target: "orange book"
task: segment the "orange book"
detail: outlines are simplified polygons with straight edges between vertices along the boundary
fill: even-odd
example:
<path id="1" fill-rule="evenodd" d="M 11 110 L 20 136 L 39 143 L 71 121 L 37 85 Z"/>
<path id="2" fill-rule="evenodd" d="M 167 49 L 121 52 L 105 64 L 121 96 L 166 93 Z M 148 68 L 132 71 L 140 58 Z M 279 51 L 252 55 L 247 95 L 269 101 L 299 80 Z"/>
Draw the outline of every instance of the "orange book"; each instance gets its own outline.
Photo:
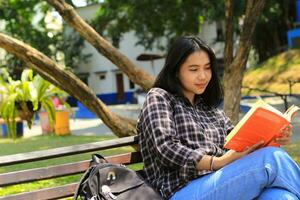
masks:
<path id="1" fill-rule="evenodd" d="M 239 152 L 244 150 L 248 147 L 252 146 L 260 141 L 264 141 L 264 146 L 280 146 L 278 143 L 274 142 L 273 138 L 280 137 L 281 133 L 281 130 L 285 128 L 289 124 L 296 113 L 300 107 L 293 105 L 284 113 L 282 113 L 278 110 L 270 105 L 266 103 L 262 100 L 258 100 L 254 105 L 246 114 L 228 135 L 225 140 L 224 148 L 234 150 Z"/>

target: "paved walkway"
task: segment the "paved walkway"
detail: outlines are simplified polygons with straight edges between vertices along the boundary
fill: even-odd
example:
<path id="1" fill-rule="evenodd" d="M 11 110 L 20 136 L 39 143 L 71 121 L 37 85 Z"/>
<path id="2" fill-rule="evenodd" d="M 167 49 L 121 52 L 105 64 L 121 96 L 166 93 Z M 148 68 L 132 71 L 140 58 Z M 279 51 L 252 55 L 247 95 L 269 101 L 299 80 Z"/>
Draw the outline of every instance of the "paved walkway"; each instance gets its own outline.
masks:
<path id="1" fill-rule="evenodd" d="M 110 130 L 103 123 L 100 119 L 70 119 L 70 128 L 71 134 L 76 135 L 105 135 L 112 134 Z M 37 119 L 33 125 L 31 129 L 29 129 L 25 124 L 24 129 L 24 137 L 29 137 L 36 136 L 42 134 L 42 131 L 41 126 L 39 121 Z"/>
<path id="2" fill-rule="evenodd" d="M 107 135 L 112 134 L 112 133 L 108 127 L 101 120 L 97 118 L 98 119 L 70 119 L 70 128 L 71 134 L 76 135 Z M 138 115 L 140 111 L 140 105 L 131 104 L 129 105 L 124 104 L 126 105 L 121 105 L 109 106 L 112 112 L 122 116 L 134 119 L 137 119 Z M 36 120 L 33 124 L 32 128 L 30 130 L 27 126 L 25 122 L 24 124 L 24 137 L 30 137 L 42 134 L 42 131 L 41 126 L 39 120 Z"/>

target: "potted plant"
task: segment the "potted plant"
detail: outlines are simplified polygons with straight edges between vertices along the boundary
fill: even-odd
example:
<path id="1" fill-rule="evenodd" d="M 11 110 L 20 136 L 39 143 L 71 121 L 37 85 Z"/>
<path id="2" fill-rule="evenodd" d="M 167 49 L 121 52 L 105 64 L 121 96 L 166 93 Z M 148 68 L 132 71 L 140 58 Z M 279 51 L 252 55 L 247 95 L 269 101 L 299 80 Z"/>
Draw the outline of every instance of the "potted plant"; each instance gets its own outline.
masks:
<path id="1" fill-rule="evenodd" d="M 55 95 L 65 93 L 47 81 L 43 79 L 40 75 L 34 75 L 32 70 L 28 69 L 24 70 L 21 76 L 21 80 L 13 80 L 5 68 L 0 68 L 0 93 L 2 97 L 0 108 L 0 115 L 4 120 L 8 128 L 8 133 L 11 138 L 16 138 L 16 118 L 19 117 L 23 120 L 27 121 L 28 127 L 31 128 L 33 117 L 34 119 L 34 113 L 38 111 L 42 108 L 46 111 L 50 124 L 54 124 L 55 120 L 55 107 L 52 101 L 52 99 Z M 68 106 L 66 102 L 62 101 L 67 106 Z"/>
<path id="2" fill-rule="evenodd" d="M 39 112 L 40 121 L 43 134 L 54 133 L 57 135 L 66 135 L 70 133 L 69 124 L 69 118 L 70 112 L 73 116 L 73 112 L 71 109 L 70 105 L 66 103 L 65 99 L 67 99 L 67 94 L 64 92 L 60 91 L 55 94 L 56 95 L 52 97 L 52 101 L 55 107 L 55 122 L 50 124 L 50 120 L 48 118 L 47 113 L 43 110 Z"/>

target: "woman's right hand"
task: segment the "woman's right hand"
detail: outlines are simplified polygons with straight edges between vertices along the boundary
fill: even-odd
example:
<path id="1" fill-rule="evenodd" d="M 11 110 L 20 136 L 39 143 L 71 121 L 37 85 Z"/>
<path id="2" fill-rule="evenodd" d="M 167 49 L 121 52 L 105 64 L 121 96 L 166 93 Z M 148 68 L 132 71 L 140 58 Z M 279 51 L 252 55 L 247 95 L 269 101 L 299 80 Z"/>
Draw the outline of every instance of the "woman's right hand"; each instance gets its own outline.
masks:
<path id="1" fill-rule="evenodd" d="M 265 143 L 262 141 L 259 142 L 241 152 L 237 152 L 233 150 L 230 150 L 226 152 L 223 156 L 219 157 L 215 157 L 214 160 L 215 158 L 213 169 L 216 170 L 217 170 L 234 161 L 254 151 L 260 147 L 260 146 Z"/>

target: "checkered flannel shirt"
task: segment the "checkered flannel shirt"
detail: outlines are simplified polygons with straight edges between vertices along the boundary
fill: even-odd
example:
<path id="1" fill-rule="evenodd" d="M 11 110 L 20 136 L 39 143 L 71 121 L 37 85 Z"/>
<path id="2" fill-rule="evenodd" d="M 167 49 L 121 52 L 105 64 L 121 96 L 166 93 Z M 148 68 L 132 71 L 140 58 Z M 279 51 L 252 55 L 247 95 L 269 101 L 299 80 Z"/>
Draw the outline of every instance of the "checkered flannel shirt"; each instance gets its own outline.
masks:
<path id="1" fill-rule="evenodd" d="M 199 162 L 204 155 L 210 155 L 221 156 L 226 152 L 223 148 L 224 140 L 227 134 L 233 127 L 228 117 L 220 110 L 216 108 L 209 109 L 204 103 L 202 99 L 198 98 L 195 104 L 191 105 L 187 100 L 179 96 L 175 96 L 160 88 L 152 88 L 148 93 L 137 123 L 137 128 L 139 136 L 139 143 L 144 164 L 144 170 L 146 175 L 147 181 L 159 191 L 166 198 L 172 196 L 177 190 L 185 185 L 190 181 L 211 172 L 207 170 L 197 171 L 195 164 Z"/>

